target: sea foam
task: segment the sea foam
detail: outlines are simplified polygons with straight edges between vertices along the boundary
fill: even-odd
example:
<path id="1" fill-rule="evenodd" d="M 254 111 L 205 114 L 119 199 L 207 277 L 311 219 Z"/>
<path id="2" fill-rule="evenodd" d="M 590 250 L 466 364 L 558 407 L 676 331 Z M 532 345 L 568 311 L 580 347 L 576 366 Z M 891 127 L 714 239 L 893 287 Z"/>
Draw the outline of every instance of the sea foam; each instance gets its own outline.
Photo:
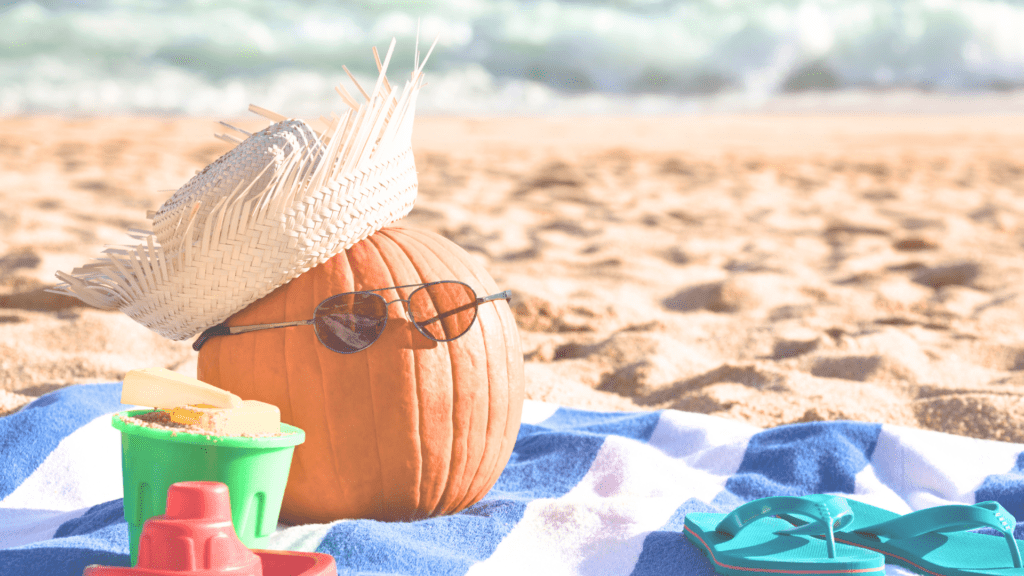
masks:
<path id="1" fill-rule="evenodd" d="M 431 88 L 424 91 L 419 105 L 422 112 L 449 114 L 691 112 L 712 109 L 758 109 L 800 94 L 853 95 L 892 90 L 951 95 L 1001 94 L 1024 89 L 1024 4 L 1016 0 L 470 0 L 327 2 L 288 0 L 216 1 L 102 0 L 82 3 L 38 0 L 7 3 L 0 13 L 0 114 L 49 113 L 77 114 L 144 113 L 237 116 L 252 102 L 291 115 L 320 114 L 339 105 L 332 86 L 346 79 L 343 63 L 363 82 L 371 83 L 376 71 L 369 47 L 384 49 L 393 36 L 399 40 L 390 75 L 406 75 L 413 67 L 413 45 L 419 28 L 421 51 L 437 37 L 438 43 L 427 70 Z"/>

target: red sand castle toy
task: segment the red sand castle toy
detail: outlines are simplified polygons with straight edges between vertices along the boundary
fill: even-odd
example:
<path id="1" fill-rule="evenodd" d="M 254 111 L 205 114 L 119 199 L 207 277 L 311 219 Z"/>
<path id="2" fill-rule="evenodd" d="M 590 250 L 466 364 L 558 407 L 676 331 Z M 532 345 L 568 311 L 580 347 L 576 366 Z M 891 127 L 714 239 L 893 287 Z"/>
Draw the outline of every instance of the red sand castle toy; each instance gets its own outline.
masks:
<path id="1" fill-rule="evenodd" d="M 338 571 L 333 557 L 323 553 L 261 550 L 248 550 L 238 538 L 233 527 L 228 486 L 220 482 L 192 481 L 175 483 L 168 490 L 166 514 L 148 519 L 145 523 L 139 545 L 139 560 L 134 568 L 91 565 L 85 568 L 82 576 L 334 576 Z"/>

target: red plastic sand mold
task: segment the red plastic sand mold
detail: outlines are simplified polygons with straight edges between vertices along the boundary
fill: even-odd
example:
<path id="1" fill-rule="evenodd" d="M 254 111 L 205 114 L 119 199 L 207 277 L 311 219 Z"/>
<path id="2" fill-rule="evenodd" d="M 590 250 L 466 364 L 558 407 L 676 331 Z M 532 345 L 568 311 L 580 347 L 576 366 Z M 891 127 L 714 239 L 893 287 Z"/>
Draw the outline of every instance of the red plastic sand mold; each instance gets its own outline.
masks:
<path id="1" fill-rule="evenodd" d="M 233 527 L 228 486 L 222 483 L 206 481 L 177 482 L 169 487 L 165 515 L 150 518 L 145 522 L 139 544 L 138 562 L 133 568 L 92 565 L 85 568 L 82 576 L 334 576 L 337 572 L 334 557 L 323 553 L 261 550 L 249 550 L 238 538 Z"/>

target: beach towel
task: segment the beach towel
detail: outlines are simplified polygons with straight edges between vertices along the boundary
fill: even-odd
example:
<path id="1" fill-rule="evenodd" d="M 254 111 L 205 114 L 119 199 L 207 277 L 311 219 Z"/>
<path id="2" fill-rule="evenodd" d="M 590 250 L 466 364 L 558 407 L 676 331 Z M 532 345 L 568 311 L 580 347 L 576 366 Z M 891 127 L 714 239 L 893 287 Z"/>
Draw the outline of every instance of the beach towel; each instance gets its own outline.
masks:
<path id="1" fill-rule="evenodd" d="M 515 449 L 500 479 L 483 500 L 458 514 L 412 522 L 387 523 L 369 520 L 342 520 L 327 524 L 279 526 L 267 548 L 325 552 L 335 557 L 340 574 L 477 575 L 713 575 L 709 561 L 681 535 L 685 514 L 695 511 L 727 512 L 746 501 L 766 496 L 839 493 L 901 513 L 935 505 L 996 500 L 1018 518 L 1024 519 L 1024 445 L 987 441 L 889 425 L 845 421 L 800 423 L 764 429 L 713 416 L 670 410 L 647 412 L 598 412 L 528 401 Z M 0 422 L 0 575 L 78 576 L 88 564 L 129 565 L 128 530 L 123 515 L 119 433 L 109 424 L 113 413 L 131 408 L 120 403 L 121 383 L 75 385 L 46 394 Z M 908 573 L 890 565 L 889 575 Z M 1024 537 L 1020 522 L 1016 538 Z"/>

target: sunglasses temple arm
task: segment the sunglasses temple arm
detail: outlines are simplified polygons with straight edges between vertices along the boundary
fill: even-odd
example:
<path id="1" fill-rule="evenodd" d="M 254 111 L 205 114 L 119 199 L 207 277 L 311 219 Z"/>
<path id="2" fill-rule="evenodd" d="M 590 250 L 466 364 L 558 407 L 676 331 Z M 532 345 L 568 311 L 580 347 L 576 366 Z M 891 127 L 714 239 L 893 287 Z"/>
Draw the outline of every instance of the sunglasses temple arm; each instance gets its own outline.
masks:
<path id="1" fill-rule="evenodd" d="M 288 327 L 306 325 L 310 325 L 314 323 L 316 319 L 309 319 L 309 320 L 274 323 L 254 325 L 229 327 L 229 334 L 238 334 L 261 330 L 284 327 Z"/>
<path id="2" fill-rule="evenodd" d="M 444 312 L 433 318 L 419 323 L 421 325 L 430 324 L 441 320 L 449 316 L 456 314 L 465 310 L 479 306 L 480 304 L 495 300 L 503 299 L 507 301 L 511 301 L 511 291 L 506 290 L 500 293 L 476 299 L 473 303 L 461 306 L 453 310 Z"/>
<path id="3" fill-rule="evenodd" d="M 476 304 L 478 305 L 490 301 L 496 300 L 503 299 L 510 302 L 512 295 L 511 291 L 507 290 L 493 295 L 490 295 L 482 298 L 478 298 Z"/>
<path id="4" fill-rule="evenodd" d="M 203 332 L 192 345 L 194 350 L 199 351 L 203 345 L 210 337 L 224 335 L 232 335 L 273 328 L 309 325 L 314 323 L 316 319 L 308 320 L 265 324 L 242 326 L 238 326 L 230 327 L 222 325 L 218 325 L 210 328 Z"/>

